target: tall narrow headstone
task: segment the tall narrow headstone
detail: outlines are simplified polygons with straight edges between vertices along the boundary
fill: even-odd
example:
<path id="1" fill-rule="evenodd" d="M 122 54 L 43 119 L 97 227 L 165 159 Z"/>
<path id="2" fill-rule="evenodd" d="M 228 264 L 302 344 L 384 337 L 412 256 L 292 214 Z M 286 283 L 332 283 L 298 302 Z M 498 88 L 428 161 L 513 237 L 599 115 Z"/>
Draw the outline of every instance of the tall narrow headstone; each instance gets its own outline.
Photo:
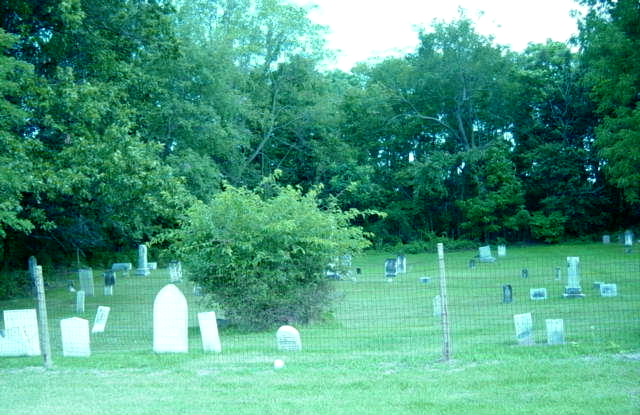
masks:
<path id="1" fill-rule="evenodd" d="M 602 236 L 602 240 L 603 244 L 610 244 L 610 235 L 607 234 Z"/>
<path id="2" fill-rule="evenodd" d="M 502 286 L 503 294 L 503 298 L 502 302 L 506 304 L 507 303 L 512 303 L 513 299 L 513 295 L 512 286 L 508 284 Z"/>
<path id="3" fill-rule="evenodd" d="M 560 267 L 556 267 L 555 270 L 555 280 L 559 281 L 560 279 L 561 281 L 561 269 Z"/>
<path id="4" fill-rule="evenodd" d="M 435 296 L 434 297 L 432 301 L 433 311 L 433 316 L 436 317 L 440 317 L 442 314 L 442 298 L 439 294 Z"/>
<path id="5" fill-rule="evenodd" d="M 506 246 L 504 245 L 498 245 L 497 249 L 498 255 L 499 257 L 503 257 L 506 256 Z"/>
<path id="6" fill-rule="evenodd" d="M 168 284 L 160 290 L 155 299 L 153 309 L 153 350 L 160 353 L 165 352 L 188 352 L 188 307 L 186 299 L 178 287 L 172 284 Z"/>
<path id="7" fill-rule="evenodd" d="M 577 298 L 584 297 L 581 287 L 580 282 L 580 264 L 579 257 L 567 257 L 567 285 L 564 292 L 563 296 L 566 298 Z"/>
<path id="8" fill-rule="evenodd" d="M 104 306 L 99 306 L 97 311 L 91 333 L 100 333 L 104 332 L 110 311 L 110 307 Z"/>
<path id="9" fill-rule="evenodd" d="M 523 314 L 518 314 L 514 315 L 514 321 L 516 336 L 519 345 L 532 345 L 535 343 L 533 333 L 533 328 L 532 317 L 531 313 L 527 313 Z"/>
<path id="10" fill-rule="evenodd" d="M 85 292 L 82 290 L 80 290 L 76 292 L 76 313 L 84 313 L 85 311 Z"/>
<path id="11" fill-rule="evenodd" d="M 63 356 L 74 357 L 87 357 L 91 355 L 90 346 L 89 321 L 78 317 L 72 317 L 74 318 L 62 319 L 60 323 L 62 338 Z"/>
<path id="12" fill-rule="evenodd" d="M 301 339 L 298 330 L 291 326 L 287 325 L 282 326 L 277 330 L 276 335 L 277 346 L 278 350 L 291 351 L 300 351 L 302 348 Z"/>
<path id="13" fill-rule="evenodd" d="M 490 246 L 481 246 L 483 247 L 479 247 L 479 261 L 484 263 L 488 263 L 495 262 L 496 258 L 492 256 Z"/>
<path id="14" fill-rule="evenodd" d="M 390 279 L 396 277 L 397 267 L 396 262 L 396 258 L 392 258 L 390 259 L 386 259 L 385 262 L 385 277 Z"/>
<path id="15" fill-rule="evenodd" d="M 220 353 L 222 350 L 219 334 L 217 323 L 216 312 L 202 312 L 197 314 L 202 341 L 203 351 L 212 351 Z"/>
<path id="16" fill-rule="evenodd" d="M 627 230 L 624 234 L 624 245 L 628 247 L 631 247 L 633 244 L 633 238 L 634 236 L 632 231 L 631 230 Z"/>
<path id="17" fill-rule="evenodd" d="M 150 273 L 148 265 L 147 254 L 147 249 L 146 245 L 142 244 L 138 248 L 138 267 L 136 271 L 136 275 L 144 276 L 148 276 Z"/>
<path id="18" fill-rule="evenodd" d="M 396 259 L 396 269 L 397 273 L 406 273 L 406 256 L 404 255 L 398 255 Z"/>
<path id="19" fill-rule="evenodd" d="M 563 319 L 545 319 L 546 326 L 547 340 L 547 344 L 551 345 L 555 345 L 564 344 L 564 326 Z"/>
<path id="20" fill-rule="evenodd" d="M 31 356 L 37 356 L 41 355 L 40 340 L 36 309 L 22 309 L 18 310 L 3 310 L 3 316 L 6 333 L 15 333 L 17 337 L 23 338 L 24 348 L 22 355 Z"/>
<path id="21" fill-rule="evenodd" d="M 85 268 L 79 270 L 80 290 L 84 291 L 86 296 L 94 296 L 94 287 L 93 272 L 91 268 Z"/>
<path id="22" fill-rule="evenodd" d="M 104 281 L 104 295 L 107 296 L 111 296 L 113 295 L 113 291 L 116 281 L 116 275 L 115 271 L 111 270 L 108 270 L 103 273 Z"/>

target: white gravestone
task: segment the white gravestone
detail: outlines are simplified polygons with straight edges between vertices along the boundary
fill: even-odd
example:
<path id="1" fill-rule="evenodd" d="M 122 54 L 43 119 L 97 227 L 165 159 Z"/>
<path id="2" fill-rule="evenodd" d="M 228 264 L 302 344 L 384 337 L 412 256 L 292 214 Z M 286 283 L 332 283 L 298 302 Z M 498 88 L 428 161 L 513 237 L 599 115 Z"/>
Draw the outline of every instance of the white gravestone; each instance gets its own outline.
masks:
<path id="1" fill-rule="evenodd" d="M 517 314 L 513 316 L 517 341 L 519 345 L 532 345 L 535 343 L 533 333 L 533 326 L 532 317 L 531 313 L 526 313 L 524 314 Z"/>
<path id="2" fill-rule="evenodd" d="M 530 289 L 530 299 L 533 300 L 546 300 L 547 298 L 547 289 L 545 288 L 534 288 Z"/>
<path id="3" fill-rule="evenodd" d="M 222 349 L 217 325 L 217 321 L 215 312 L 202 312 L 197 314 L 200 330 L 203 349 L 205 351 L 212 351 L 220 353 Z"/>
<path id="4" fill-rule="evenodd" d="M 110 307 L 104 306 L 99 306 L 95 317 L 94 322 L 91 333 L 100 333 L 104 332 L 110 311 Z"/>
<path id="5" fill-rule="evenodd" d="M 406 256 L 404 255 L 398 255 L 396 259 L 396 273 L 406 273 Z"/>
<path id="6" fill-rule="evenodd" d="M 148 276 L 150 273 L 148 266 L 147 253 L 147 249 L 146 245 L 141 244 L 138 248 L 138 267 L 136 271 L 136 275 L 144 276 Z"/>
<path id="7" fill-rule="evenodd" d="M 439 295 L 435 295 L 432 301 L 433 311 L 433 316 L 436 317 L 440 317 L 442 314 L 442 305 L 441 296 Z"/>
<path id="8" fill-rule="evenodd" d="M 80 290 L 76 292 L 76 313 L 84 313 L 85 311 L 85 292 L 82 290 Z"/>
<path id="9" fill-rule="evenodd" d="M 385 277 L 389 279 L 395 278 L 396 277 L 397 269 L 397 260 L 396 258 L 392 258 L 390 259 L 386 259 L 385 262 Z"/>
<path id="10" fill-rule="evenodd" d="M 132 269 L 132 264 L 130 263 L 113 263 L 111 269 L 113 271 L 131 271 Z"/>
<path id="11" fill-rule="evenodd" d="M 479 247 L 479 261 L 485 263 L 495 262 L 497 260 L 491 254 L 491 250 L 490 246 L 481 246 L 483 247 Z"/>
<path id="12" fill-rule="evenodd" d="M 61 320 L 60 323 L 62 338 L 63 356 L 72 357 L 87 357 L 91 355 L 90 346 L 89 324 L 88 320 L 77 317 L 70 318 Z"/>
<path id="13" fill-rule="evenodd" d="M 293 351 L 300 351 L 302 348 L 301 339 L 298 330 L 291 326 L 286 325 L 280 327 L 277 331 L 276 335 L 277 345 L 278 350 Z"/>
<path id="14" fill-rule="evenodd" d="M 569 298 L 584 297 L 584 294 L 582 292 L 580 284 L 580 264 L 579 257 L 567 257 L 567 286 L 565 287 L 565 291 L 563 295 L 565 298 Z"/>
<path id="15" fill-rule="evenodd" d="M 93 272 L 91 268 L 88 268 L 79 270 L 80 290 L 84 291 L 86 296 L 94 296 L 94 287 Z"/>
<path id="16" fill-rule="evenodd" d="M 5 310 L 3 313 L 5 327 L 5 331 L 13 336 L 15 334 L 24 339 L 25 347 L 23 355 L 30 356 L 37 356 L 41 354 L 39 332 L 36 309 L 22 309 L 20 310 Z"/>
<path id="17" fill-rule="evenodd" d="M 624 244 L 625 246 L 630 247 L 633 245 L 633 232 L 629 230 L 626 230 L 624 234 Z"/>
<path id="18" fill-rule="evenodd" d="M 178 287 L 172 284 L 168 284 L 160 290 L 155 299 L 153 309 L 153 350 L 160 353 L 167 352 L 171 352 L 184 353 L 188 352 L 188 306 L 187 301 L 183 294 Z"/>
<path id="19" fill-rule="evenodd" d="M 600 295 L 603 297 L 613 297 L 617 296 L 617 284 L 603 283 L 599 285 Z"/>
<path id="20" fill-rule="evenodd" d="M 497 249 L 499 258 L 500 257 L 502 257 L 506 256 L 506 246 L 504 245 L 498 245 Z"/>
<path id="21" fill-rule="evenodd" d="M 0 332 L 0 357 L 9 357 L 28 356 L 28 345 L 26 336 L 22 327 L 14 327 L 5 330 L 4 333 Z"/>
<path id="22" fill-rule="evenodd" d="M 563 319 L 545 319 L 546 326 L 547 338 L 547 344 L 551 345 L 555 345 L 564 344 L 564 326 Z"/>
<path id="23" fill-rule="evenodd" d="M 610 235 L 603 235 L 602 240 L 603 244 L 610 244 Z"/>
<path id="24" fill-rule="evenodd" d="M 182 280 L 182 271 L 181 262 L 177 261 L 171 261 L 169 264 L 169 269 L 170 281 L 171 283 L 178 282 Z"/>

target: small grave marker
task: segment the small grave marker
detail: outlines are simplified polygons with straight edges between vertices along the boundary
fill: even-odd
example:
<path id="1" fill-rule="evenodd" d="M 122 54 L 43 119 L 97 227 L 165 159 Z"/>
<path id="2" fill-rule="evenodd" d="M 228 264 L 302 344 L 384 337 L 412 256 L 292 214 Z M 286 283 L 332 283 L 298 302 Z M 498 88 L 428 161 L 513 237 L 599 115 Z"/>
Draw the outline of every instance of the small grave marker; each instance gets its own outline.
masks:
<path id="1" fill-rule="evenodd" d="M 513 299 L 513 295 L 512 286 L 508 284 L 502 286 L 503 298 L 502 302 L 506 304 L 511 303 L 512 303 Z"/>
<path id="2" fill-rule="evenodd" d="M 607 283 L 608 284 L 603 283 L 599 285 L 600 295 L 603 297 L 613 297 L 617 296 L 617 284 Z"/>
<path id="3" fill-rule="evenodd" d="M 76 313 L 84 313 L 85 311 L 85 292 L 82 290 L 80 290 L 76 292 Z"/>
<path id="4" fill-rule="evenodd" d="M 533 300 L 546 300 L 547 298 L 547 289 L 545 288 L 534 288 L 530 289 L 530 299 Z"/>
<path id="5" fill-rule="evenodd" d="M 513 316 L 517 341 L 519 345 L 532 345 L 535 343 L 533 333 L 533 328 L 532 317 L 531 313 L 525 313 L 523 314 L 517 314 Z"/>
<path id="6" fill-rule="evenodd" d="M 282 326 L 277 330 L 276 335 L 277 346 L 278 350 L 291 351 L 300 351 L 302 348 L 301 339 L 298 330 L 291 326 L 287 325 Z"/>
<path id="7" fill-rule="evenodd" d="M 90 347 L 89 324 L 88 320 L 77 317 L 72 317 L 74 318 L 62 319 L 60 323 L 62 338 L 63 356 L 72 357 L 87 357 L 91 355 Z"/>
<path id="8" fill-rule="evenodd" d="M 396 277 L 397 267 L 396 262 L 396 258 L 392 258 L 390 259 L 386 259 L 385 262 L 385 277 L 389 279 Z"/>
<path id="9" fill-rule="evenodd" d="M 442 298 L 439 294 L 435 296 L 434 297 L 432 301 L 433 311 L 433 316 L 436 317 L 441 317 L 442 313 Z"/>
<path id="10" fill-rule="evenodd" d="M 496 258 L 491 255 L 491 249 L 489 245 L 485 246 L 479 247 L 479 261 L 485 263 L 491 263 L 496 261 Z"/>
<path id="11" fill-rule="evenodd" d="M 610 235 L 604 235 L 603 234 L 602 239 L 603 244 L 610 244 Z"/>
<path id="12" fill-rule="evenodd" d="M 84 291 L 86 296 L 94 296 L 94 289 L 93 272 L 91 268 L 85 268 L 79 270 L 80 290 Z"/>
<path id="13" fill-rule="evenodd" d="M 545 322 L 546 326 L 547 340 L 547 344 L 552 345 L 559 345 L 564 344 L 564 326 L 563 319 L 546 319 Z"/>
<path id="14" fill-rule="evenodd" d="M 100 333 L 104 332 L 110 311 L 110 307 L 104 306 L 99 306 L 97 311 L 91 333 Z"/>
<path id="15" fill-rule="evenodd" d="M 215 312 L 202 312 L 198 314 L 198 319 L 200 330 L 203 349 L 205 351 L 212 351 L 220 353 L 222 350 Z"/>
<path id="16" fill-rule="evenodd" d="M 521 272 L 521 277 L 524 278 L 528 278 L 529 275 L 528 270 L 527 268 L 523 268 Z"/>
<path id="17" fill-rule="evenodd" d="M 582 292 L 580 284 L 580 274 L 579 263 L 580 265 L 579 257 L 567 257 L 567 285 L 564 292 L 563 296 L 566 298 L 581 298 L 585 296 Z"/>
<path id="18" fill-rule="evenodd" d="M 498 245 L 497 250 L 499 258 L 500 257 L 505 257 L 506 255 L 506 246 L 504 245 Z"/>

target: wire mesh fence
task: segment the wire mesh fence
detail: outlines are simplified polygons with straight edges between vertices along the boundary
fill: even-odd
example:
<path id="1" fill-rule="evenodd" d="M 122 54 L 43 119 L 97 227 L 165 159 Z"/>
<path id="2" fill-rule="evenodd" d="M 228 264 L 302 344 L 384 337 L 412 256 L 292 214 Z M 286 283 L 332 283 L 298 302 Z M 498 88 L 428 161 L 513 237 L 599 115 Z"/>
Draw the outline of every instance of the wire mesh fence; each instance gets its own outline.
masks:
<path id="1" fill-rule="evenodd" d="M 480 358 L 508 353 L 523 340 L 517 337 L 514 316 L 530 315 L 531 326 L 523 329 L 530 342 L 540 345 L 558 341 L 566 347 L 577 345 L 593 350 L 608 350 L 611 346 L 637 348 L 640 344 L 640 255 L 616 245 L 596 245 L 585 247 L 569 247 L 514 248 L 500 256 L 493 252 L 494 261 L 479 257 L 475 251 L 445 253 L 447 298 L 442 297 L 439 261 L 435 254 L 406 255 L 406 268 L 390 273 L 385 264 L 385 259 L 396 259 L 395 255 L 371 254 L 354 259 L 349 275 L 333 282 L 335 289 L 335 301 L 322 320 L 299 326 L 304 353 L 366 355 L 425 356 L 439 358 L 443 349 L 443 301 L 447 302 L 450 336 L 454 356 L 461 358 Z M 87 320 L 90 329 L 95 325 L 99 306 L 110 309 L 104 330 L 90 333 L 91 354 L 122 352 L 153 352 L 154 322 L 154 303 L 159 291 L 176 277 L 160 264 L 161 268 L 150 271 L 148 275 L 136 275 L 135 271 L 116 270 L 115 282 L 103 277 L 103 270 L 92 269 L 93 296 L 86 287 L 81 286 L 78 272 L 46 279 L 50 288 L 46 291 L 49 328 L 54 357 L 62 355 L 63 343 L 61 321 L 75 317 Z M 185 296 L 188 307 L 188 349 L 190 353 L 203 353 L 197 313 L 216 311 L 222 353 L 214 354 L 230 360 L 273 353 L 277 350 L 275 331 L 248 333 L 236 330 L 189 279 L 187 269 L 184 278 L 173 282 Z M 33 299 L 16 299 L 0 302 L 0 310 L 10 310 L 35 308 Z M 548 338 L 548 320 L 561 321 L 561 337 Z M 79 304 L 78 291 L 84 287 L 84 304 Z M 6 330 L 0 341 L 6 341 L 10 330 Z M 578 257 L 578 266 L 567 257 Z"/>

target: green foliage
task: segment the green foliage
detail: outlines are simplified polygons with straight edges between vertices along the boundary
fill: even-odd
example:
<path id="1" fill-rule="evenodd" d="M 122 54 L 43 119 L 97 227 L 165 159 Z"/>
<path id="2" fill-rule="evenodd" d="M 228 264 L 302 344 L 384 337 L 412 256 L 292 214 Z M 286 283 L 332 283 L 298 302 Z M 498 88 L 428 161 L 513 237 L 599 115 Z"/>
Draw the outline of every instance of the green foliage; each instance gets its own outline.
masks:
<path id="1" fill-rule="evenodd" d="M 533 213 L 530 220 L 531 226 L 531 231 L 534 237 L 540 240 L 542 240 L 548 243 L 555 243 L 559 242 L 563 239 L 565 232 L 565 224 L 568 219 L 559 212 L 555 211 L 548 214 L 539 211 Z"/>
<path id="2" fill-rule="evenodd" d="M 281 323 L 304 323 L 320 318 L 331 302 L 332 290 L 326 275 L 326 267 L 336 256 L 357 253 L 369 244 L 360 228 L 350 226 L 350 221 L 360 214 L 356 211 L 342 212 L 334 206 L 320 208 L 316 190 L 304 194 L 298 189 L 265 182 L 260 193 L 243 188 L 229 187 L 214 196 L 209 204 L 197 203 L 188 212 L 179 229 L 169 236 L 175 250 L 189 268 L 192 280 L 203 287 L 213 301 L 221 306 L 226 316 L 245 329 L 264 329 Z"/>

